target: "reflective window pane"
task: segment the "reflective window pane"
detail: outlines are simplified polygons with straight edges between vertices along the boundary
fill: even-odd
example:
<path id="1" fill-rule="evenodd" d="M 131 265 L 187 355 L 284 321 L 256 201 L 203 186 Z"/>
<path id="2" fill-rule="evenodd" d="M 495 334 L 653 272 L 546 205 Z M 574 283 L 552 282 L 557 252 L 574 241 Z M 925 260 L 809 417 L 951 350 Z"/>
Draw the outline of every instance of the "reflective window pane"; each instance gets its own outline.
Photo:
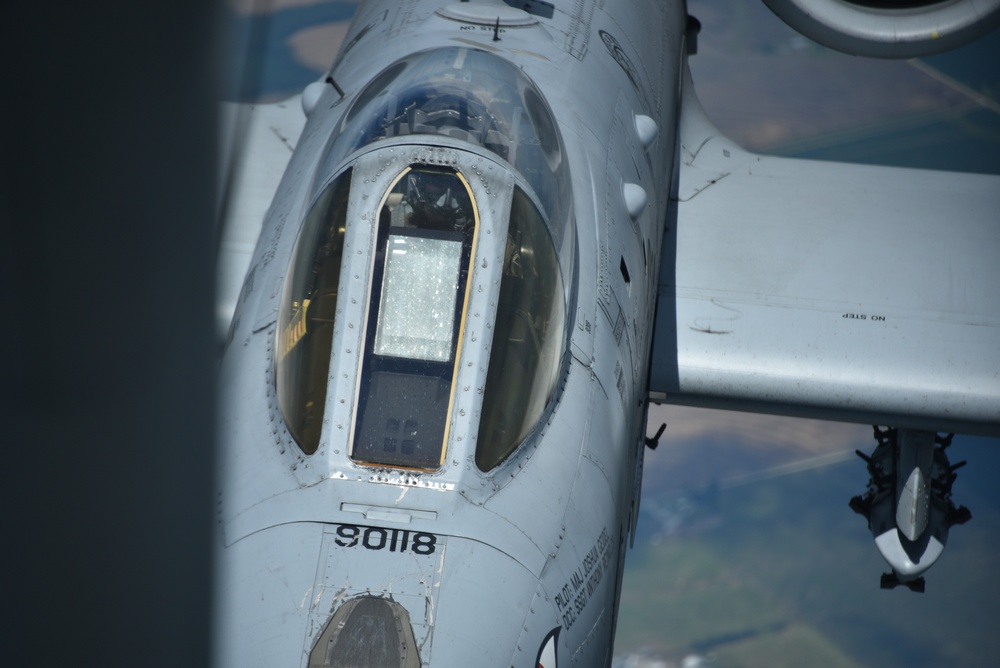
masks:
<path id="1" fill-rule="evenodd" d="M 294 249 L 280 304 L 275 356 L 277 397 L 287 428 L 302 451 L 311 455 L 318 448 L 324 411 L 344 238 L 348 196 L 352 174 L 348 170 L 323 192 L 308 214 Z"/>
<path id="2" fill-rule="evenodd" d="M 477 444 L 476 463 L 481 470 L 489 471 L 506 459 L 529 434 L 538 422 L 553 395 L 565 346 L 565 308 L 560 271 L 552 241 L 537 209 L 520 189 L 516 189 L 511 213 L 497 313 Z"/>
<path id="3" fill-rule="evenodd" d="M 374 352 L 379 355 L 445 362 L 450 360 L 453 342 L 455 301 L 457 292 L 462 246 L 461 242 L 397 235 L 389 236 Z"/>

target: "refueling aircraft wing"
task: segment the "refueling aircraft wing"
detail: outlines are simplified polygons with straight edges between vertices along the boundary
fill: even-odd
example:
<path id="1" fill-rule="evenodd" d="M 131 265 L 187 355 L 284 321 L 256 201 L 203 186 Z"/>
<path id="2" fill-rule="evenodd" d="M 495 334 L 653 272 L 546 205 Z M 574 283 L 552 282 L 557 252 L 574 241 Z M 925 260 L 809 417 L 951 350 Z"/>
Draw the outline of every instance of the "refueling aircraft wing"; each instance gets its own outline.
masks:
<path id="1" fill-rule="evenodd" d="M 225 203 L 225 209 L 219 212 L 221 233 L 217 278 L 217 329 L 223 336 L 228 328 L 266 214 L 305 124 L 299 95 L 286 100 L 270 104 L 249 104 L 223 103 L 221 111 L 221 145 L 220 204 Z"/>
<path id="2" fill-rule="evenodd" d="M 789 159 L 751 154 L 721 135 L 708 120 L 694 94 L 688 72 L 683 94 L 678 173 L 662 258 L 650 391 L 654 401 L 969 433 L 1000 434 L 1000 177 Z"/>

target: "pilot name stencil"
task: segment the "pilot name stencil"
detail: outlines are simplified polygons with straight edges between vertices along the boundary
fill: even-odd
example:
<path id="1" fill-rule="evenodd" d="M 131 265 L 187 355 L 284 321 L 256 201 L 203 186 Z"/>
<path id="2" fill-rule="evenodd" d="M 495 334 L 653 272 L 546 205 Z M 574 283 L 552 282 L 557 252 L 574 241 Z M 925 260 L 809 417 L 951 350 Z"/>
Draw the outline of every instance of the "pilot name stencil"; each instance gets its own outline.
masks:
<path id="1" fill-rule="evenodd" d="M 570 577 L 554 598 L 565 628 L 569 629 L 586 607 L 591 597 L 599 586 L 610 562 L 612 553 L 610 549 L 611 540 L 605 528 Z"/>

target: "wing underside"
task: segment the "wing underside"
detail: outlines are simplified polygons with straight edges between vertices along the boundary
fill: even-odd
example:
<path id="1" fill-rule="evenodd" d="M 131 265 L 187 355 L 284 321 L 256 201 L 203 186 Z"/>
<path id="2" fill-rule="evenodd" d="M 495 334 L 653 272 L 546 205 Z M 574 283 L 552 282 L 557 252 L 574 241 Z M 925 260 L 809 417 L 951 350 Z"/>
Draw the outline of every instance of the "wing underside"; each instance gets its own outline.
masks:
<path id="1" fill-rule="evenodd" d="M 678 184 L 675 188 L 675 212 L 665 236 L 651 377 L 651 398 L 655 401 L 969 433 L 1000 434 L 1000 177 L 787 159 L 750 154 L 717 133 L 695 98 L 688 74 L 682 108 Z"/>

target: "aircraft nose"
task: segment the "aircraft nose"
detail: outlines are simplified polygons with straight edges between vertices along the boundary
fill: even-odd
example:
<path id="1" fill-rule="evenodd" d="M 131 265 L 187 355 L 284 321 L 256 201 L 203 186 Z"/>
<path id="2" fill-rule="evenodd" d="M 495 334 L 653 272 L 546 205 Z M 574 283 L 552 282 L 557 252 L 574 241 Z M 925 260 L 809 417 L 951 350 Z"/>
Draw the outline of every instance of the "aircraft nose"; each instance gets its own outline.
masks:
<path id="1" fill-rule="evenodd" d="M 354 665 L 417 668 L 421 665 L 528 665 L 535 659 L 544 634 L 559 625 L 551 606 L 535 602 L 542 595 L 537 576 L 504 552 L 479 541 L 408 528 L 298 522 L 256 532 L 227 548 L 220 579 L 217 613 L 221 643 L 216 649 L 217 666 L 299 666 L 307 668 Z"/>
<path id="2" fill-rule="evenodd" d="M 538 591 L 538 579 L 512 557 L 486 544 L 469 539 L 401 529 L 362 527 L 339 530 L 342 535 L 358 535 L 358 545 L 350 546 L 351 540 L 332 541 L 336 549 L 327 550 L 323 581 L 315 584 L 322 589 L 317 612 L 326 612 L 326 593 L 333 593 L 337 600 L 320 636 L 311 649 L 309 668 L 370 664 L 342 661 L 342 653 L 373 645 L 388 656 L 385 666 L 408 668 L 424 665 L 510 665 L 525 628 L 532 602 Z M 334 639 L 329 629 L 339 630 L 339 638 Z M 395 538 L 397 551 L 391 550 Z"/>
<path id="3" fill-rule="evenodd" d="M 383 668 L 419 668 L 420 660 L 409 615 L 406 609 L 391 599 L 372 595 L 363 595 L 345 602 L 336 610 L 310 653 L 309 667 L 346 666 L 369 666 Z"/>
<path id="4" fill-rule="evenodd" d="M 883 557 L 901 579 L 908 580 L 918 576 L 934 564 L 943 551 L 943 544 L 933 536 L 929 536 L 926 541 L 921 544 L 922 549 L 914 549 L 916 546 L 905 538 L 896 528 L 892 528 L 875 538 L 876 545 Z"/>

